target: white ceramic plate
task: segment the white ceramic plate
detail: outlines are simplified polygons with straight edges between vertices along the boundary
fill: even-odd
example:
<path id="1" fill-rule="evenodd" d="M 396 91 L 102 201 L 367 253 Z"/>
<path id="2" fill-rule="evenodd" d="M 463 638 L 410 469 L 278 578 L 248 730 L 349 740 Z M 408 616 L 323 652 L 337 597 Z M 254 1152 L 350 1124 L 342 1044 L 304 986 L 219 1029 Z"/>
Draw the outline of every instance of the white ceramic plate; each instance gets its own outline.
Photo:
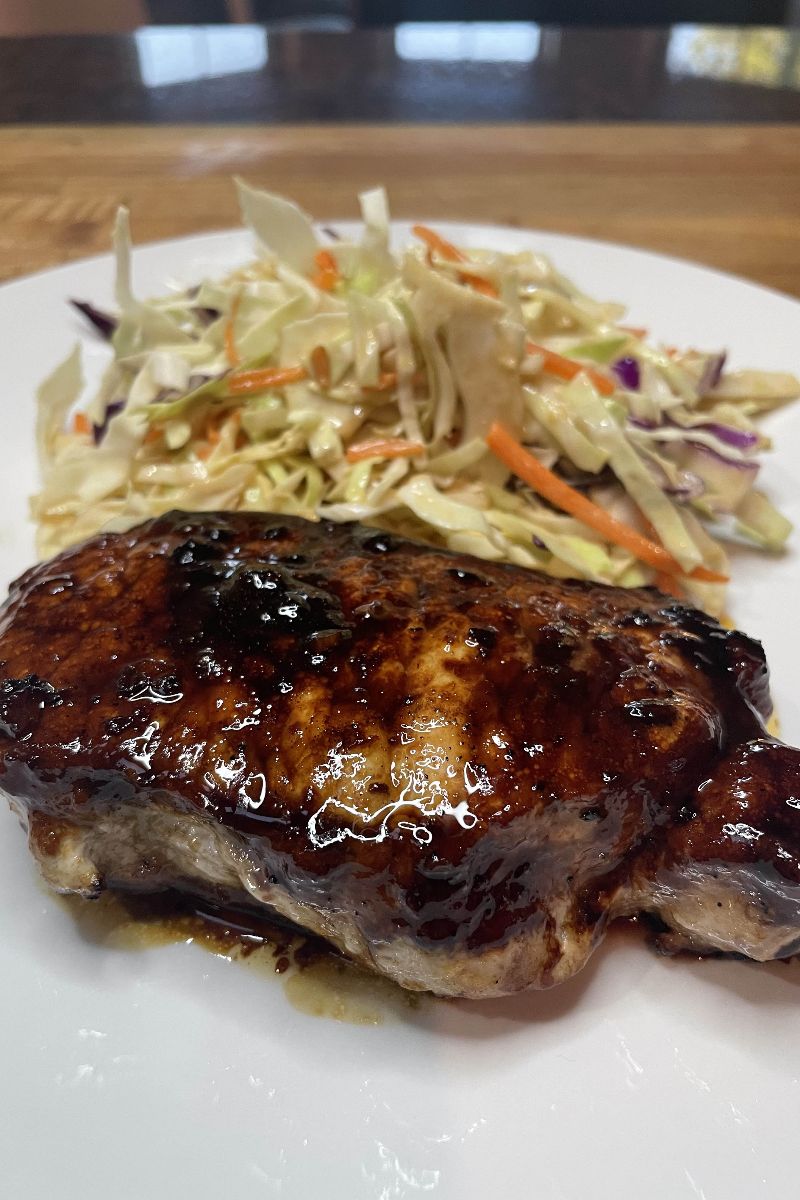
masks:
<path id="1" fill-rule="evenodd" d="M 515 1198 L 581 1200 L 747 1200 L 798 1194 L 797 1131 L 800 1121 L 800 964 L 759 967 L 743 962 L 660 960 L 635 936 L 612 936 L 579 978 L 555 991 L 496 1002 L 388 1006 L 384 1024 L 361 1027 L 305 1015 L 290 1004 L 278 981 L 190 945 L 116 951 L 93 942 L 40 886 L 15 820 L 0 811 L 0 1190 L 3 1200 L 84 1200 L 92 1194 L 122 1200 L 250 1200 L 253 1196 L 330 1200 Z M 454 240 L 507 248 L 538 245 L 592 294 L 629 302 L 630 318 L 669 342 L 731 349 L 734 364 L 800 371 L 800 303 L 715 272 L 630 249 L 577 239 L 488 228 L 446 226 Z M 103 257 L 61 268 L 0 288 L 5 429 L 0 487 L 0 582 L 5 583 L 33 558 L 25 500 L 35 483 L 32 435 L 34 386 L 80 336 L 85 342 L 90 371 L 97 374 L 105 353 L 66 308 L 69 295 L 110 303 L 111 262 Z M 800 743 L 799 642 L 800 564 L 792 552 L 778 562 L 747 553 L 738 559 L 731 608 L 737 622 L 766 642 L 785 739 Z M 147 246 L 135 252 L 136 282 L 142 295 L 159 291 L 169 277 L 188 283 L 229 268 L 249 255 L 246 235 L 223 233 Z M 764 483 L 786 513 L 800 525 L 800 410 L 783 413 L 770 423 L 778 447 L 764 470 Z"/>

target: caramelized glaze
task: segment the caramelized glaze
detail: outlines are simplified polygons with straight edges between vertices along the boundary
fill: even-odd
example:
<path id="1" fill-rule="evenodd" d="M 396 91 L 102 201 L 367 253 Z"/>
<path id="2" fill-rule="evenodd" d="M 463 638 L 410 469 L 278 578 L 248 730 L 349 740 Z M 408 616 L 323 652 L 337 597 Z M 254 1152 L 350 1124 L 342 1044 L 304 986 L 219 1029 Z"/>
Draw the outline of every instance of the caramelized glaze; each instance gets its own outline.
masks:
<path id="1" fill-rule="evenodd" d="M 767 828 L 797 772 L 796 755 L 768 739 L 762 726 L 770 710 L 766 663 L 759 643 L 653 591 L 602 588 L 447 553 L 363 528 L 252 513 L 189 515 L 175 512 L 124 534 L 106 534 L 27 573 L 14 587 L 0 626 L 1 786 L 32 811 L 80 822 L 114 805 L 154 803 L 220 823 L 263 857 L 265 882 L 331 912 L 344 902 L 367 939 L 412 938 L 417 945 L 475 950 L 503 944 L 524 929 L 551 936 L 550 899 L 572 882 L 580 895 L 573 919 L 600 930 L 606 898 L 639 855 L 653 861 L 691 830 L 693 856 L 740 861 L 740 838 L 702 822 L 704 784 L 725 760 L 758 768 L 747 802 L 748 820 Z M 768 862 L 788 879 L 799 880 L 796 839 L 786 858 Z M 553 963 L 561 951 L 553 925 Z"/>

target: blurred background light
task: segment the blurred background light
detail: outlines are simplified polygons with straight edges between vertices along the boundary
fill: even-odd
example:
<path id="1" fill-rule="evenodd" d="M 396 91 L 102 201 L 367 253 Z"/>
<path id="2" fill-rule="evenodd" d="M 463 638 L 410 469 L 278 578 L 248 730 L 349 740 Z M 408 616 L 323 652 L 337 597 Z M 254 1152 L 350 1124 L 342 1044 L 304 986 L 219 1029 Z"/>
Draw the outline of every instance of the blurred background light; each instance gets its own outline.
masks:
<path id="1" fill-rule="evenodd" d="M 439 23 L 407 22 L 396 26 L 394 34 L 395 51 L 398 57 L 405 60 L 466 61 L 493 62 L 533 62 L 539 51 L 541 36 L 539 25 L 528 22 L 493 23 L 489 22 L 443 22 Z"/>
<path id="2" fill-rule="evenodd" d="M 142 83 L 150 88 L 258 70 L 268 62 L 267 30 L 253 26 L 233 26 L 207 27 L 153 27 L 135 31 L 134 36 Z"/>

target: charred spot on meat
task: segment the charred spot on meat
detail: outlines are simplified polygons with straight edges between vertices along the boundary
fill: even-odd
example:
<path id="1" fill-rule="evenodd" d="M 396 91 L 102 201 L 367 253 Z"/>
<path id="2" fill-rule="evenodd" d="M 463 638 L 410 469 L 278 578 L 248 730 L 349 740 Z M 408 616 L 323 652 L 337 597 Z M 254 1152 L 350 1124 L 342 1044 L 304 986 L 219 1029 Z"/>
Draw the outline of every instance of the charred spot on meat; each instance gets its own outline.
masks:
<path id="1" fill-rule="evenodd" d="M 626 590 L 569 581 L 423 546 L 373 529 L 253 513 L 190 514 L 175 512 L 123 533 L 102 534 L 30 570 L 15 583 L 0 619 L 0 785 L 27 826 L 31 850 L 52 887 L 93 897 L 105 888 L 183 891 L 213 903 L 244 905 L 293 921 L 406 987 L 457 996 L 492 996 L 559 983 L 580 969 L 614 918 L 650 913 L 671 948 L 744 954 L 760 960 L 790 955 L 800 947 L 800 753 L 767 736 L 768 674 L 760 644 L 650 589 Z"/>

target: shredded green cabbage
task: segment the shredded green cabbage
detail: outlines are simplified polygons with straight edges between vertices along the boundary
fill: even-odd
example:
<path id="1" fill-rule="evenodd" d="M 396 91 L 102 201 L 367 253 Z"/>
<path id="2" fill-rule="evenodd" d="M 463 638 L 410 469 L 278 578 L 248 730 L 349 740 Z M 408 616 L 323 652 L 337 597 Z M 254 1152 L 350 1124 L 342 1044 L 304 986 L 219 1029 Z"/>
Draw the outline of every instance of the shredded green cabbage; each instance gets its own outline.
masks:
<path id="1" fill-rule="evenodd" d="M 392 253 L 387 197 L 380 187 L 360 196 L 364 230 L 359 241 L 327 240 L 292 202 L 236 181 L 243 219 L 256 237 L 259 252 L 248 267 L 177 294 L 141 301 L 133 290 L 128 210 L 120 209 L 114 232 L 118 324 L 112 341 L 114 359 L 76 424 L 69 419 L 83 391 L 78 348 L 39 388 L 37 431 L 43 486 L 33 501 L 41 554 L 48 554 L 101 529 L 121 529 L 171 508 L 267 510 L 340 520 L 357 519 L 491 559 L 511 561 L 549 573 L 633 587 L 654 582 L 652 569 L 538 496 L 489 451 L 485 436 L 498 420 L 540 463 L 611 514 L 661 543 L 686 573 L 699 564 L 723 575 L 728 569 L 718 518 L 725 514 L 738 535 L 771 552 L 782 549 L 791 527 L 754 485 L 766 439 L 752 418 L 798 397 L 800 384 L 790 375 L 753 371 L 725 372 L 721 356 L 663 348 L 621 324 L 622 308 L 587 297 L 538 253 L 442 252 L 421 242 Z M 723 606 L 723 585 L 681 579 L 693 599 L 716 612 Z M 552 353 L 585 367 L 568 380 L 552 369 Z"/>

